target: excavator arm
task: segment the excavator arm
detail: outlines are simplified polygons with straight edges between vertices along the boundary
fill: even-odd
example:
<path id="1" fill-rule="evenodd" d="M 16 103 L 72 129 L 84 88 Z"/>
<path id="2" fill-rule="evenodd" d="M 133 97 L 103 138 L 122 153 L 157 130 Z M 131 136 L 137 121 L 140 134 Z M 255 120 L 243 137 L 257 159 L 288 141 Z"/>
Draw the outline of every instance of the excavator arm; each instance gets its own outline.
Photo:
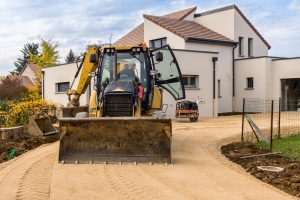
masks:
<path id="1" fill-rule="evenodd" d="M 80 97 L 86 90 L 91 80 L 91 76 L 88 75 L 92 72 L 95 72 L 97 68 L 100 61 L 100 50 L 99 46 L 95 45 L 91 45 L 93 46 L 88 46 L 86 51 L 83 57 L 83 59 L 79 69 L 82 68 L 80 79 L 76 90 L 69 89 L 67 93 L 69 102 L 67 106 L 70 107 L 78 107 L 80 103 L 79 104 Z"/>

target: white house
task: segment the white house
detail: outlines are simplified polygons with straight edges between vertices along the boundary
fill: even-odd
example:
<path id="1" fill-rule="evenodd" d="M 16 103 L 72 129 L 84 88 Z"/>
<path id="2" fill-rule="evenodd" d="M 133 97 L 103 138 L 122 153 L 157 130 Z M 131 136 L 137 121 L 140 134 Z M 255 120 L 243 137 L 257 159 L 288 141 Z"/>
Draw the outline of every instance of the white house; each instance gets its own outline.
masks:
<path id="1" fill-rule="evenodd" d="M 23 77 L 27 76 L 32 83 L 35 83 L 37 78 L 38 66 L 35 64 L 27 64 L 22 70 L 19 75 L 20 76 L 25 76 Z"/>
<path id="2" fill-rule="evenodd" d="M 300 71 L 296 69 L 300 63 L 300 58 L 285 59 L 281 58 L 273 58 L 268 56 L 268 50 L 272 48 L 236 5 L 233 5 L 201 13 L 196 13 L 196 7 L 187 9 L 161 16 L 144 15 L 144 22 L 114 43 L 114 45 L 129 45 L 138 44 L 144 41 L 151 47 L 159 47 L 168 44 L 172 47 L 180 66 L 186 90 L 186 99 L 192 101 L 203 100 L 206 104 L 199 104 L 200 117 L 214 117 L 221 113 L 236 112 L 242 111 L 242 100 L 247 97 L 268 98 L 283 98 L 287 109 L 289 102 L 292 98 L 296 100 L 300 99 L 298 88 L 300 84 Z M 66 106 L 67 100 L 63 91 L 68 87 L 59 87 L 63 85 L 71 85 L 77 69 L 76 64 L 70 64 L 44 68 L 44 97 Z M 164 103 L 168 105 L 167 115 L 174 118 L 175 106 L 175 101 L 169 93 L 164 91 Z M 81 98 L 82 104 L 88 104 L 89 91 Z"/>
<path id="3" fill-rule="evenodd" d="M 77 89 L 77 85 L 79 81 L 80 76 L 77 77 L 79 78 L 75 78 L 75 75 L 78 69 L 78 67 L 80 63 L 71 63 L 67 64 L 57 65 L 55 66 L 43 68 L 42 73 L 42 94 L 43 98 L 51 101 L 56 103 L 60 105 L 67 106 L 68 101 L 68 97 L 66 93 L 67 90 L 72 89 Z M 87 105 L 89 102 L 90 90 L 91 92 L 90 86 L 82 96 L 81 95 L 80 101 L 80 105 Z"/>
<path id="4" fill-rule="evenodd" d="M 260 56 L 267 56 L 270 46 L 238 8 L 234 5 L 202 13 L 196 13 L 196 7 L 169 14 L 161 17 L 144 15 L 144 23 L 126 35 L 115 43 L 117 45 L 128 45 L 139 42 L 132 38 L 142 39 L 148 43 L 152 47 L 157 47 L 167 43 L 172 47 L 179 63 L 184 77 L 186 92 L 186 98 L 191 101 L 202 100 L 206 102 L 205 104 L 199 104 L 200 116 L 207 117 L 218 116 L 218 113 L 225 113 L 235 111 L 236 101 L 240 101 L 235 98 L 236 82 L 238 81 L 235 75 L 235 60 L 249 57 Z M 169 94 L 165 93 L 164 100 L 169 106 L 168 115 L 173 117 L 175 110 L 175 102 Z M 143 34 L 143 38 L 139 36 Z"/>

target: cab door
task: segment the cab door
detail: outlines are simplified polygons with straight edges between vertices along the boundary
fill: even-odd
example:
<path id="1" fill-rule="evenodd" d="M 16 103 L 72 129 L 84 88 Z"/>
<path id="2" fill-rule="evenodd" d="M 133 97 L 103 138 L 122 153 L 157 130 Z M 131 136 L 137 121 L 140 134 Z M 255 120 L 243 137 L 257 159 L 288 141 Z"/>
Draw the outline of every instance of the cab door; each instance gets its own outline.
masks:
<path id="1" fill-rule="evenodd" d="M 177 61 L 169 45 L 166 45 L 159 48 L 152 50 L 151 51 L 152 55 L 154 56 L 152 61 L 154 65 L 155 75 L 155 84 L 163 88 L 169 92 L 174 98 L 176 100 L 185 99 L 185 91 L 182 77 L 180 69 Z"/>

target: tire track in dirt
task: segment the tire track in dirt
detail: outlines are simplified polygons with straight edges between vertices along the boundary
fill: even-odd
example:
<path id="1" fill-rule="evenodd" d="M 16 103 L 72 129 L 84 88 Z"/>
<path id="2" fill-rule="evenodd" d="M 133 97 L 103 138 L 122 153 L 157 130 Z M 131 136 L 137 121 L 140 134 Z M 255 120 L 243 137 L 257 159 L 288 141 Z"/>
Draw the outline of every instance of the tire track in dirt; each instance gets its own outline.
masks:
<path id="1" fill-rule="evenodd" d="M 26 153 L 21 156 L 14 159 L 9 165 L 5 165 L 1 166 L 0 177 L 0 199 L 27 199 L 28 194 L 31 198 L 29 199 L 48 199 L 37 196 L 33 197 L 30 195 L 36 192 L 40 190 L 40 187 L 49 187 L 50 179 L 45 180 L 43 176 L 49 172 L 51 177 L 51 175 L 55 152 L 48 151 L 54 148 L 51 146 L 56 144 L 52 144 L 50 145 L 45 145 L 32 151 Z M 51 169 L 47 168 L 42 169 L 46 162 Z M 35 178 L 30 181 L 30 177 L 35 177 Z M 45 172 L 40 174 L 41 170 L 44 170 Z M 42 165 L 38 163 L 43 163 Z M 41 169 L 38 168 L 41 167 Z M 48 191 L 49 194 L 49 188 Z"/>
<path id="2" fill-rule="evenodd" d="M 137 199 L 146 199 L 144 200 L 151 199 L 184 199 L 184 197 L 180 195 L 177 191 L 172 188 L 167 187 L 167 186 L 160 182 L 156 179 L 152 177 L 142 169 L 144 167 L 149 168 L 157 166 L 148 166 L 144 165 L 140 166 L 124 165 L 111 165 L 104 168 L 104 173 L 105 177 L 113 190 L 115 190 L 114 194 L 116 195 L 111 198 L 114 199 L 126 199 L 130 200 Z"/>
<path id="3" fill-rule="evenodd" d="M 21 179 L 16 196 L 17 197 L 16 199 L 24 200 L 29 199 L 27 200 L 38 199 L 49 199 L 50 197 L 50 183 L 53 165 L 53 160 L 55 156 L 55 154 L 53 153 L 35 162 L 26 170 Z"/>

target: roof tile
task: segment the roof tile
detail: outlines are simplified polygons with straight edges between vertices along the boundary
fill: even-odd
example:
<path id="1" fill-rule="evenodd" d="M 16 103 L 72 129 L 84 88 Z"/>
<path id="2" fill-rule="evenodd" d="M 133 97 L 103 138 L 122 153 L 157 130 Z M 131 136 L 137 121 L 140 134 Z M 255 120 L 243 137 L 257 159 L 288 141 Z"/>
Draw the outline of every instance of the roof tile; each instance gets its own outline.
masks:
<path id="1" fill-rule="evenodd" d="M 141 24 L 135 28 L 130 32 L 115 42 L 114 43 L 113 45 L 119 46 L 134 45 L 138 44 L 144 41 L 144 23 Z M 165 15 L 164 16 L 164 17 L 169 18 L 182 20 L 183 19 L 196 10 L 197 7 L 193 7 L 191 8 L 190 8 L 179 11 Z"/>
<path id="2" fill-rule="evenodd" d="M 185 39 L 186 40 L 189 38 L 212 40 L 230 42 L 234 42 L 234 41 L 204 26 L 192 21 L 179 20 L 175 19 L 166 18 L 147 15 L 144 15 L 144 19 L 145 18 L 175 34 Z"/>

